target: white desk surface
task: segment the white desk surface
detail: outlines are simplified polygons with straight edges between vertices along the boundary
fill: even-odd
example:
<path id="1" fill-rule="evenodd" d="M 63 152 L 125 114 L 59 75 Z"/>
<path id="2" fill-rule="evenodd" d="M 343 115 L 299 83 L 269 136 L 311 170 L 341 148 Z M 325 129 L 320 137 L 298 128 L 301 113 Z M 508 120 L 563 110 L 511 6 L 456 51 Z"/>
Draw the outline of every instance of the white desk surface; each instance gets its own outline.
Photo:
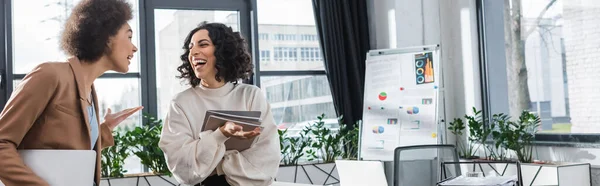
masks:
<path id="1" fill-rule="evenodd" d="M 306 184 L 297 183 L 281 182 L 272 182 L 274 183 L 270 186 L 314 186 L 316 185 Z"/>

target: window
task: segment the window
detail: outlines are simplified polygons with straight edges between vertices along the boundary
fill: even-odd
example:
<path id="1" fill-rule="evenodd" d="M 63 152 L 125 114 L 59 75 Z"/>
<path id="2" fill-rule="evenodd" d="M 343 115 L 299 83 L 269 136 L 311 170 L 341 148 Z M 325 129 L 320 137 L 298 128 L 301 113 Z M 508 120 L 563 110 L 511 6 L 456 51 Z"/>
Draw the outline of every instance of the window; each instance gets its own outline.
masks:
<path id="1" fill-rule="evenodd" d="M 176 77 L 177 73 L 176 68 L 180 63 L 179 56 L 182 50 L 183 38 L 191 29 L 202 21 L 221 22 L 232 27 L 233 31 L 239 31 L 247 39 L 251 52 L 254 47 L 250 42 L 255 40 L 250 33 L 258 30 L 251 27 L 250 6 L 251 1 L 222 2 L 215 0 L 203 5 L 191 5 L 189 0 L 159 1 L 153 1 L 141 7 L 138 0 L 126 0 L 133 6 L 133 18 L 129 23 L 133 31 L 133 42 L 139 49 L 132 59 L 129 72 L 125 74 L 110 72 L 104 74 L 94 82 L 98 95 L 100 116 L 104 115 L 107 108 L 117 111 L 127 108 L 142 105 L 145 112 L 164 119 L 166 106 L 176 93 L 189 86 L 180 84 Z M 0 65 L 2 72 L 2 80 L 0 84 L 0 104 L 3 106 L 15 87 L 32 68 L 41 63 L 48 61 L 65 61 L 67 57 L 58 47 L 59 38 L 65 21 L 71 10 L 80 0 L 38 0 L 32 1 L 0 0 L 0 10 L 8 10 L 8 12 L 0 12 L 0 59 L 6 59 Z M 124 167 L 129 174 L 134 173 L 144 172 L 139 159 L 132 155 L 125 161 Z M 120 128 L 128 128 L 142 124 L 142 112 L 138 112 L 119 125 Z M 269 47 L 264 46 L 261 59 L 266 62 L 274 60 L 271 56 L 273 46 Z M 269 32 L 263 32 L 255 39 L 268 43 L 273 34 Z M 285 56 L 295 57 L 294 50 L 286 49 Z M 34 28 L 24 23 L 34 23 Z M 288 40 L 297 38 L 291 36 L 287 36 Z M 281 40 L 286 39 L 286 35 L 281 35 Z M 171 8 L 182 7 L 187 10 Z M 144 20 L 144 24 L 139 24 L 140 20 Z M 259 52 L 251 55 L 260 56 Z"/>
<path id="2" fill-rule="evenodd" d="M 313 47 L 310 48 L 304 47 L 302 48 L 301 49 L 301 61 L 321 61 L 323 60 L 321 57 L 321 51 L 319 48 Z"/>
<path id="3" fill-rule="evenodd" d="M 285 61 L 290 63 L 283 65 L 280 63 L 274 63 L 269 60 L 260 60 L 260 71 L 322 71 L 324 74 L 324 65 L 323 60 L 320 56 L 321 51 L 317 34 L 317 29 L 314 22 L 314 17 L 304 12 L 294 9 L 280 9 L 266 3 L 274 3 L 286 7 L 290 7 L 284 3 L 293 3 L 294 6 L 302 7 L 303 11 L 312 11 L 312 3 L 308 0 L 287 0 L 283 1 L 267 0 L 258 0 L 258 5 L 261 10 L 257 12 L 258 16 L 258 28 L 259 32 L 270 32 L 272 37 L 271 40 L 259 42 L 259 48 L 264 49 L 273 48 L 273 61 L 278 62 Z M 278 14 L 285 14 L 286 18 L 282 19 Z"/>
<path id="4" fill-rule="evenodd" d="M 285 36 L 285 40 L 288 41 L 295 41 L 296 39 L 296 35 L 286 34 Z"/>
<path id="5" fill-rule="evenodd" d="M 157 101 L 159 106 L 158 111 L 159 116 L 163 117 L 166 116 L 170 100 L 178 93 L 190 87 L 187 80 L 175 78 L 180 74 L 176 68 L 182 63 L 179 57 L 183 52 L 180 45 L 182 45 L 189 31 L 190 31 L 203 21 L 216 22 L 220 22 L 232 27 L 236 32 L 238 25 L 238 11 L 208 10 L 187 10 L 165 9 L 154 9 L 155 17 L 155 23 L 156 61 L 157 74 L 156 76 L 158 100 Z"/>
<path id="6" fill-rule="evenodd" d="M 275 61 L 297 61 L 297 48 L 291 47 L 276 47 L 274 48 L 275 54 Z M 261 61 L 268 61 L 268 59 L 266 60 L 262 60 L 261 58 Z"/>
<path id="7" fill-rule="evenodd" d="M 317 38 L 317 36 L 315 35 L 308 34 L 304 34 L 302 35 L 301 36 L 301 40 L 304 41 L 318 41 Z"/>
<path id="8" fill-rule="evenodd" d="M 289 129 L 288 134 L 295 135 L 305 126 L 313 123 L 321 113 L 326 115 L 325 122 L 333 129 L 338 127 L 336 116 L 329 84 L 324 68 L 324 62 L 322 58 L 313 12 L 312 1 L 308 0 L 258 0 L 257 5 L 258 32 L 267 32 L 272 33 L 272 40 L 258 42 L 261 50 L 273 49 L 273 58 L 268 58 L 261 51 L 260 58 L 259 84 L 271 106 L 274 118 L 280 129 Z M 276 15 L 286 15 L 285 18 Z"/>
<path id="9" fill-rule="evenodd" d="M 600 44 L 600 37 L 597 33 L 596 25 L 600 17 L 595 8 L 586 1 L 548 0 L 536 0 L 532 1 L 518 0 L 511 0 L 509 5 L 503 6 L 509 10 L 502 10 L 502 6 L 492 6 L 503 2 L 480 1 L 486 13 L 482 29 L 485 33 L 484 44 L 485 65 L 484 73 L 487 78 L 484 88 L 486 105 L 491 113 L 508 113 L 515 119 L 521 110 L 528 110 L 537 114 L 541 119 L 541 125 L 536 139 L 543 141 L 561 141 L 594 142 L 600 140 L 600 115 L 597 114 L 600 109 L 600 80 L 597 76 L 600 72 L 600 63 L 595 62 L 600 56 L 596 50 Z M 492 29 L 508 26 L 503 35 Z M 490 20 L 505 20 L 503 22 Z M 511 24 L 515 22 L 520 25 Z"/>
<path id="10" fill-rule="evenodd" d="M 262 40 L 268 40 L 268 37 L 269 35 L 265 33 L 260 33 L 259 35 L 259 39 Z"/>
<path id="11" fill-rule="evenodd" d="M 13 74 L 12 85 L 8 91 L 12 91 L 26 74 L 36 66 L 44 62 L 53 61 L 66 61 L 67 57 L 60 49 L 58 45 L 62 28 L 73 7 L 80 0 L 69 0 L 65 1 L 49 0 L 40 0 L 32 4 L 31 1 L 12 1 L 12 50 L 13 55 L 11 63 L 13 68 L 8 71 Z M 125 74 L 109 73 L 104 76 L 97 79 L 94 83 L 96 87 L 98 98 L 100 116 L 104 116 L 107 108 L 116 111 L 120 111 L 124 109 L 141 105 L 140 82 L 140 66 L 139 51 L 134 56 L 129 67 L 129 73 Z M 134 11 L 133 15 L 134 17 L 129 23 L 133 31 L 133 42 L 139 49 L 140 33 L 138 10 L 138 0 L 128 0 Z M 140 161 L 134 156 L 130 156 L 125 162 L 124 168 L 130 173 L 137 173 L 142 172 L 142 167 Z M 141 125 L 141 112 L 137 113 L 121 123 L 118 127 L 124 129 Z M 36 27 L 32 27 L 26 23 L 35 23 Z"/>
<path id="12" fill-rule="evenodd" d="M 64 61 L 66 57 L 57 44 L 60 39 L 60 35 L 62 28 L 74 5 L 81 0 L 69 0 L 65 1 L 51 0 L 40 0 L 33 3 L 30 1 L 13 1 L 12 33 L 13 43 L 13 72 L 16 74 L 23 74 L 27 73 L 39 64 L 49 61 Z M 138 47 L 140 38 L 138 22 L 138 0 L 128 0 L 129 3 L 133 5 L 134 13 L 134 17 L 129 23 L 133 30 L 133 42 Z M 136 53 L 129 68 L 129 72 L 139 72 L 139 53 Z M 31 27 L 28 23 L 35 23 L 37 27 Z M 36 55 L 31 55 L 33 51 Z"/>
<path id="13" fill-rule="evenodd" d="M 274 36 L 273 40 L 284 41 L 296 41 L 296 35 L 292 34 L 274 34 Z"/>
<path id="14" fill-rule="evenodd" d="M 335 118 L 335 109 L 333 108 L 332 99 L 327 77 L 323 75 L 317 76 L 269 76 L 261 78 L 261 88 L 265 90 L 267 99 L 271 105 L 272 110 L 274 114 L 275 119 L 278 124 L 286 126 L 299 122 L 305 122 L 311 120 L 315 120 L 317 116 L 324 113 L 331 118 Z"/>
<path id="15" fill-rule="evenodd" d="M 270 61 L 270 51 L 268 50 L 262 50 L 260 53 L 260 60 L 263 61 Z"/>

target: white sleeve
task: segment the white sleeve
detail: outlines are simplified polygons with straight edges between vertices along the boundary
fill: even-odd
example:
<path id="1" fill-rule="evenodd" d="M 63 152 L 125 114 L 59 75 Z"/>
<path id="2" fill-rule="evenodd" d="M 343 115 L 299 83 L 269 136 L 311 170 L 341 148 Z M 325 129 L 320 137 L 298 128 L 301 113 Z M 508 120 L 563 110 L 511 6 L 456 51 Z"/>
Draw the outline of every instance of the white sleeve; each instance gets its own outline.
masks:
<path id="1" fill-rule="evenodd" d="M 254 98 L 252 106 L 252 110 L 259 110 L 263 113 L 262 118 L 262 125 L 264 129 L 258 137 L 257 142 L 250 148 L 241 152 L 234 150 L 227 151 L 222 162 L 221 166 L 217 167 L 218 174 L 220 175 L 224 174 L 229 184 L 234 186 L 241 185 L 254 185 L 259 186 L 270 185 L 276 176 L 281 157 L 280 154 L 280 147 L 276 124 L 275 125 L 270 106 L 262 94 L 258 93 Z"/>
<path id="2" fill-rule="evenodd" d="M 194 185 L 201 182 L 209 176 L 215 169 L 222 159 L 225 152 L 225 147 L 224 143 L 228 138 L 222 134 L 220 130 L 210 131 L 204 131 L 199 134 L 199 139 L 194 139 L 190 123 L 185 114 L 177 103 L 172 101 L 163 126 L 159 147 L 163 150 L 168 167 L 177 181 L 183 184 Z"/>

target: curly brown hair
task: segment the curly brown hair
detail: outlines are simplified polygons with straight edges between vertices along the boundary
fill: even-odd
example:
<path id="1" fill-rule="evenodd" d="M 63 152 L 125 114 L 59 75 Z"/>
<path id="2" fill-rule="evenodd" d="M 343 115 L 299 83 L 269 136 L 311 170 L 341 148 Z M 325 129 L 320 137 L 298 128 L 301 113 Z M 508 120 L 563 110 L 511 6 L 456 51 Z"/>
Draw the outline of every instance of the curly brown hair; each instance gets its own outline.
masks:
<path id="1" fill-rule="evenodd" d="M 217 72 L 214 78 L 219 82 L 223 81 L 237 84 L 239 79 L 246 80 L 252 75 L 253 66 L 246 41 L 239 32 L 234 32 L 231 27 L 225 25 L 220 23 L 211 23 L 203 22 L 191 31 L 190 31 L 185 40 L 183 46 L 184 52 L 180 57 L 182 64 L 176 69 L 182 74 L 176 78 L 184 79 L 188 79 L 189 83 L 192 87 L 196 87 L 200 83 L 200 79 L 196 77 L 188 57 L 190 51 L 189 46 L 192 36 L 198 31 L 203 29 L 208 31 L 208 34 L 214 45 L 215 49 L 214 54 L 216 58 L 215 67 Z"/>
<path id="2" fill-rule="evenodd" d="M 130 4 L 124 0 L 81 0 L 73 9 L 65 25 L 64 31 L 62 33 L 60 44 L 65 53 L 76 57 L 83 61 L 97 61 L 102 55 L 110 52 L 108 42 L 110 37 L 116 35 L 120 28 L 133 18 L 132 8 Z"/>

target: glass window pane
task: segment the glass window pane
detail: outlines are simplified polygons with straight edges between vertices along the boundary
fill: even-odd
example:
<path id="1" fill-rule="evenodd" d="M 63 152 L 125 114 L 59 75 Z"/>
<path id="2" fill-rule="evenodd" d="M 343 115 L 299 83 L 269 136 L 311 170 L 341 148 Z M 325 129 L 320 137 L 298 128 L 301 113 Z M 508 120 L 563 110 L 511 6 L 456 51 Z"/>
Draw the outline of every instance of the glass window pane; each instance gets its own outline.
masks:
<path id="1" fill-rule="evenodd" d="M 320 114 L 326 114 L 326 122 L 330 128 L 336 129 L 338 128 L 335 110 L 332 100 L 329 84 L 326 76 L 263 76 L 261 79 L 261 88 L 266 95 L 267 99 L 271 105 L 272 110 L 275 121 L 280 129 L 290 128 L 290 132 L 296 134 L 306 125 L 315 121 Z"/>
<path id="2" fill-rule="evenodd" d="M 80 0 L 13 0 L 13 32 L 13 73 L 18 74 L 23 74 L 27 73 L 37 65 L 44 62 L 51 61 L 66 61 L 67 57 L 59 47 L 60 36 L 66 19 L 70 14 L 71 10 Z M 134 44 L 139 47 L 138 0 L 126 0 L 131 4 L 134 11 L 133 19 L 128 22 L 132 28 L 134 33 L 132 39 Z M 139 67 L 140 61 L 138 52 L 131 61 L 130 72 L 139 72 Z M 31 26 L 32 23 L 37 26 Z"/>
<path id="3" fill-rule="evenodd" d="M 178 93 L 190 87 L 187 81 L 176 78 L 180 74 L 176 69 L 181 64 L 180 55 L 183 54 L 183 46 L 185 38 L 190 31 L 203 21 L 214 22 L 220 22 L 232 27 L 234 31 L 239 31 L 239 19 L 237 11 L 187 10 L 163 9 L 155 9 L 155 36 L 157 77 L 158 111 L 161 118 L 165 116 L 171 99 Z"/>
<path id="4" fill-rule="evenodd" d="M 598 91 L 600 87 L 600 79 L 594 75 L 600 73 L 600 66 L 594 59 L 600 58 L 600 53 L 595 52 L 600 44 L 600 37 L 596 28 L 589 25 L 597 25 L 600 15 L 596 13 L 597 6 L 592 5 L 585 1 L 551 0 L 513 1 L 512 3 L 519 2 L 515 7 L 522 9 L 522 14 L 514 15 L 505 15 L 504 21 L 509 23 L 511 30 L 507 33 L 506 41 L 507 77 L 505 77 L 508 87 L 507 93 L 509 109 L 512 117 L 516 119 L 520 111 L 527 109 L 539 115 L 542 120 L 539 130 L 545 133 L 600 133 L 599 121 L 600 101 Z M 520 25 L 510 24 L 519 21 Z M 489 104 L 494 104 L 494 100 Z"/>
<path id="5" fill-rule="evenodd" d="M 299 59 L 297 52 L 301 50 L 297 48 L 309 47 L 313 47 L 320 51 L 319 41 L 315 39 L 309 39 L 309 36 L 317 35 L 317 30 L 315 24 L 312 4 L 312 0 L 257 0 L 258 16 L 258 30 L 259 34 L 267 34 L 275 36 L 264 40 L 259 40 L 259 49 L 270 48 L 274 48 L 275 52 L 275 57 L 267 60 L 260 60 L 260 71 L 277 71 L 300 70 L 324 70 L 324 64 L 322 59 L 316 60 L 309 60 L 304 57 L 302 52 Z M 283 55 L 280 54 L 282 48 Z"/>
<path id="6" fill-rule="evenodd" d="M 98 98 L 99 115 L 102 122 L 107 109 L 110 108 L 113 113 L 129 108 L 141 106 L 140 78 L 102 78 L 96 80 L 94 83 Z M 124 167 L 128 174 L 143 172 L 143 167 L 139 158 L 132 154 L 125 160 L 123 167 Z M 131 129 L 142 125 L 142 112 L 139 111 L 122 122 L 115 130 L 122 129 Z"/>
<path id="7" fill-rule="evenodd" d="M 111 111 L 117 112 L 127 108 L 141 106 L 140 81 L 138 78 L 121 78 L 117 79 L 101 78 L 94 82 L 98 98 L 99 106 L 98 104 L 100 120 L 102 123 L 107 108 L 111 108 Z M 125 161 L 124 168 L 128 173 L 138 173 L 143 172 L 141 161 L 134 155 L 130 155 Z M 141 125 L 142 117 L 142 113 L 141 111 L 134 114 L 122 122 L 117 128 L 129 129 Z M 13 89 L 22 81 L 19 79 L 17 80 L 13 80 Z"/>

